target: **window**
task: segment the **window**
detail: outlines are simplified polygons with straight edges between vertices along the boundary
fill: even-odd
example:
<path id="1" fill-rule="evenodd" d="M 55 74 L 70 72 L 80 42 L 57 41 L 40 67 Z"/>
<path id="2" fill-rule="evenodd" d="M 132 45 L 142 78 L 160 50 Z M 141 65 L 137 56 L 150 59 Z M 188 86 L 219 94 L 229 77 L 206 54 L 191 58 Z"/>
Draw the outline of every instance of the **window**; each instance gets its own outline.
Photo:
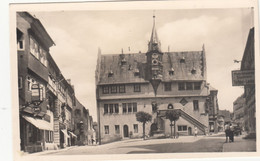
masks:
<path id="1" fill-rule="evenodd" d="M 178 126 L 178 131 L 187 131 L 187 126 L 185 125 L 183 126 Z"/>
<path id="2" fill-rule="evenodd" d="M 194 111 L 198 111 L 199 109 L 199 107 L 198 100 L 193 100 L 193 105 Z"/>
<path id="3" fill-rule="evenodd" d="M 138 124 L 134 124 L 134 133 L 138 133 Z"/>
<path id="4" fill-rule="evenodd" d="M 39 59 L 39 47 L 37 43 L 35 41 L 34 45 L 34 49 L 35 51 L 34 52 L 37 59 Z"/>
<path id="5" fill-rule="evenodd" d="M 108 104 L 104 104 L 104 114 L 107 114 L 108 112 Z"/>
<path id="6" fill-rule="evenodd" d="M 171 104 L 169 104 L 168 107 L 168 109 L 173 109 L 173 105 Z"/>
<path id="7" fill-rule="evenodd" d="M 30 38 L 30 51 L 32 55 L 34 55 L 38 60 L 39 58 L 39 46 L 35 40 L 31 37 Z"/>
<path id="8" fill-rule="evenodd" d="M 45 50 L 44 49 L 40 50 L 42 51 L 43 60 L 42 61 L 44 62 L 42 62 L 44 66 L 48 67 L 47 66 L 47 57 L 46 59 L 47 55 L 47 54 Z"/>
<path id="9" fill-rule="evenodd" d="M 128 113 L 132 112 L 132 103 L 128 103 Z"/>
<path id="10" fill-rule="evenodd" d="M 172 67 L 169 71 L 169 75 L 174 75 L 174 69 Z"/>
<path id="11" fill-rule="evenodd" d="M 119 113 L 119 109 L 118 104 L 114 104 L 115 109 L 115 113 Z"/>
<path id="12" fill-rule="evenodd" d="M 23 88 L 23 85 L 22 82 L 23 84 L 22 77 L 19 77 L 18 80 L 18 88 L 21 89 Z"/>
<path id="13" fill-rule="evenodd" d="M 137 103 L 123 103 L 122 105 L 123 109 L 123 113 L 128 113 L 137 112 Z"/>
<path id="14" fill-rule="evenodd" d="M 184 56 L 180 59 L 180 63 L 185 63 L 185 57 Z"/>
<path id="15" fill-rule="evenodd" d="M 108 73 L 108 77 L 112 77 L 113 75 L 113 71 L 112 70 Z"/>
<path id="16" fill-rule="evenodd" d="M 126 103 L 123 103 L 122 105 L 123 109 L 123 113 L 126 113 L 127 112 Z"/>
<path id="17" fill-rule="evenodd" d="M 104 126 L 105 130 L 105 134 L 109 134 L 109 126 L 107 125 Z"/>
<path id="18" fill-rule="evenodd" d="M 44 60 L 43 51 L 41 47 L 39 50 L 39 58 L 41 59 L 39 59 L 42 64 L 44 64 Z"/>
<path id="19" fill-rule="evenodd" d="M 133 112 L 137 112 L 137 103 L 133 103 Z"/>
<path id="20" fill-rule="evenodd" d="M 30 36 L 29 44 L 30 42 L 30 53 L 33 54 L 34 54 L 34 42 L 32 38 Z"/>
<path id="21" fill-rule="evenodd" d="M 119 85 L 119 93 L 125 93 L 125 85 Z"/>
<path id="22" fill-rule="evenodd" d="M 27 85 L 28 91 L 31 91 L 31 87 L 32 83 L 31 84 L 32 81 L 30 77 L 28 75 L 27 80 Z"/>
<path id="23" fill-rule="evenodd" d="M 186 90 L 193 90 L 193 83 L 191 82 L 187 82 L 186 85 Z"/>
<path id="24" fill-rule="evenodd" d="M 45 130 L 45 141 L 48 142 L 49 142 L 49 134 L 48 136 L 49 132 L 48 130 Z"/>
<path id="25" fill-rule="evenodd" d="M 194 67 L 191 71 L 192 74 L 196 74 L 196 69 Z"/>
<path id="26" fill-rule="evenodd" d="M 117 87 L 118 86 L 115 85 L 111 86 L 111 93 L 117 93 Z"/>
<path id="27" fill-rule="evenodd" d="M 157 103 L 156 102 L 152 102 L 152 111 L 155 112 L 157 111 Z"/>
<path id="28" fill-rule="evenodd" d="M 139 69 L 136 69 L 134 72 L 134 76 L 139 76 L 140 74 Z"/>
<path id="29" fill-rule="evenodd" d="M 111 113 L 112 115 L 113 111 L 113 104 L 109 104 L 109 113 Z"/>
<path id="30" fill-rule="evenodd" d="M 120 130 L 119 125 L 115 125 L 115 132 L 116 134 L 120 134 Z"/>
<path id="31" fill-rule="evenodd" d="M 141 92 L 141 88 L 140 84 L 135 84 L 134 87 L 134 92 Z"/>
<path id="32" fill-rule="evenodd" d="M 194 82 L 194 90 L 200 90 L 201 88 L 201 82 Z"/>
<path id="33" fill-rule="evenodd" d="M 185 90 L 185 83 L 181 82 L 179 82 L 178 85 L 178 90 Z"/>
<path id="34" fill-rule="evenodd" d="M 109 87 L 108 86 L 104 86 L 102 87 L 103 93 L 104 94 L 108 94 L 109 92 Z"/>
<path id="35" fill-rule="evenodd" d="M 23 40 L 19 40 L 17 46 L 18 44 L 17 48 L 18 46 L 18 50 L 24 50 L 24 41 Z"/>
<path id="36" fill-rule="evenodd" d="M 164 85 L 165 88 L 163 89 L 166 91 L 171 91 L 171 82 L 166 82 Z"/>

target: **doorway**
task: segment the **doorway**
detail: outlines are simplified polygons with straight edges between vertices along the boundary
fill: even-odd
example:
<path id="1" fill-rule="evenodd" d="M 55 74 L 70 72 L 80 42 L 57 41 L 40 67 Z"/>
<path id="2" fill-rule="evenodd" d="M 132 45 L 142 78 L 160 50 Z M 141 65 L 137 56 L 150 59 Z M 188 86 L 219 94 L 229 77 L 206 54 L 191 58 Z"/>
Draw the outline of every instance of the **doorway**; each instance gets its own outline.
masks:
<path id="1" fill-rule="evenodd" d="M 192 128 L 190 126 L 188 129 L 188 135 L 190 135 L 191 137 L 192 133 Z"/>
<path id="2" fill-rule="evenodd" d="M 128 125 L 124 125 L 123 129 L 124 133 L 124 137 L 129 137 Z"/>

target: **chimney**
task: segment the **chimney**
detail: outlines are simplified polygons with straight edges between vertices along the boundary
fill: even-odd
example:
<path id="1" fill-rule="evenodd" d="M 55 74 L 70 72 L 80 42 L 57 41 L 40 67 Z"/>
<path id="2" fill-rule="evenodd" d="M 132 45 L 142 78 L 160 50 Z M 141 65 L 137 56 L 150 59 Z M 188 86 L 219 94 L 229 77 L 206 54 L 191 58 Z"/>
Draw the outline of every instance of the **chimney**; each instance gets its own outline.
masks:
<path id="1" fill-rule="evenodd" d="M 71 79 L 67 79 L 67 81 L 71 86 Z"/>

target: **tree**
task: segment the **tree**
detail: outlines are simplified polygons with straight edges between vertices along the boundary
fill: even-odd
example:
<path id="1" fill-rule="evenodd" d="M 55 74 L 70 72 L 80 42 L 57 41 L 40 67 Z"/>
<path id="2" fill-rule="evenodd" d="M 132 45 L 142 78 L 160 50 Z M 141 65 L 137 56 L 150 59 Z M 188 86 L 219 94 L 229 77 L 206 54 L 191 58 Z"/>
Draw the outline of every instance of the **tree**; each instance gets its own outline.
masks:
<path id="1" fill-rule="evenodd" d="M 171 127 L 171 137 L 172 135 L 172 126 L 174 126 L 174 138 L 176 137 L 176 122 L 179 118 L 181 115 L 181 113 L 179 111 L 175 110 L 170 110 L 166 112 L 166 119 L 169 119 L 171 123 L 170 125 Z M 172 123 L 174 120 L 174 125 Z"/>
<path id="2" fill-rule="evenodd" d="M 143 123 L 143 138 L 145 141 L 145 125 L 146 123 L 151 121 L 152 119 L 152 115 L 151 115 L 148 113 L 141 111 L 139 112 L 137 112 L 136 115 L 136 120 L 139 122 Z"/>

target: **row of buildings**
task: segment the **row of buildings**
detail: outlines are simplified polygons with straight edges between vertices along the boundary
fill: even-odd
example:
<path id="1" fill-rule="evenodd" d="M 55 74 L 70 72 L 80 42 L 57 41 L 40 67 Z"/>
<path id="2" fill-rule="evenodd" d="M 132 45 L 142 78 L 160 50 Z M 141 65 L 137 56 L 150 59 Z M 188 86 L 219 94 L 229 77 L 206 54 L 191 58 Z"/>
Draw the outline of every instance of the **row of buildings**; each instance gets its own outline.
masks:
<path id="1" fill-rule="evenodd" d="M 89 114 L 89 110 L 84 107 L 78 100 L 75 95 L 75 90 L 70 79 L 66 79 L 62 74 L 54 59 L 49 52 L 49 48 L 55 44 L 39 20 L 26 12 L 17 12 L 17 49 L 18 71 L 19 101 L 20 134 L 20 140 L 21 150 L 29 153 L 46 150 L 64 148 L 68 146 L 79 145 L 85 145 L 91 142 L 94 133 L 92 116 Z"/>
<path id="2" fill-rule="evenodd" d="M 155 15 L 153 18 L 153 26 L 150 40 L 148 44 L 148 51 L 145 53 L 130 53 L 110 54 L 102 54 L 99 49 L 96 71 L 96 89 L 97 109 L 99 133 L 99 141 L 103 143 L 126 138 L 132 138 L 141 137 L 143 129 L 142 124 L 136 120 L 135 114 L 140 111 L 146 112 L 152 115 L 152 121 L 146 125 L 146 134 L 152 135 L 155 133 L 165 135 L 170 135 L 170 121 L 165 118 L 165 112 L 172 110 L 178 110 L 182 115 L 175 125 L 179 135 L 194 135 L 194 130 L 198 128 L 198 134 L 205 134 L 218 131 L 218 124 L 217 120 L 219 107 L 217 98 L 218 90 L 212 87 L 207 81 L 206 51 L 203 44 L 202 50 L 196 51 L 165 52 L 161 51 L 161 43 L 158 37 L 155 25 Z"/>
<path id="3" fill-rule="evenodd" d="M 254 31 L 254 27 L 250 29 L 248 36 L 246 45 L 244 51 L 244 53 L 242 58 L 240 70 L 232 71 L 232 85 L 235 86 L 243 86 L 244 88 L 244 93 L 240 96 L 233 102 L 234 120 L 237 124 L 240 124 L 243 128 L 247 132 L 254 137 L 255 137 L 256 131 L 256 120 L 255 87 L 255 44 L 254 46 L 255 41 L 254 36 L 255 32 Z"/>

